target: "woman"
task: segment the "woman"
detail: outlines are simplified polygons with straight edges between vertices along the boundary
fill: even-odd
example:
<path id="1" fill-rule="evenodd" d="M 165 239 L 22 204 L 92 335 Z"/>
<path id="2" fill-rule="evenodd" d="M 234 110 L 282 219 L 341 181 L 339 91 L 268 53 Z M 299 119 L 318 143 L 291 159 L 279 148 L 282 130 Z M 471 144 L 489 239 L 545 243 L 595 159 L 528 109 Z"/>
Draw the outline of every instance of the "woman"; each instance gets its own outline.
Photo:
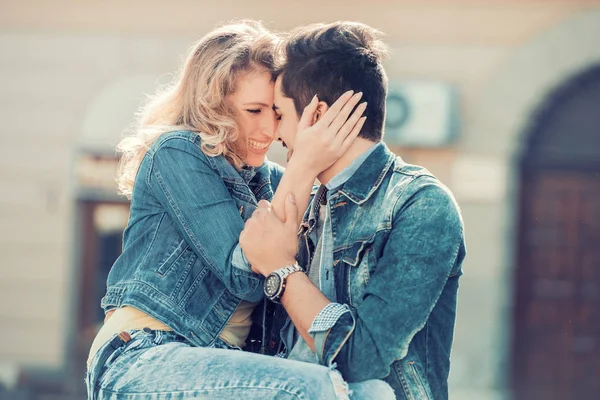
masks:
<path id="1" fill-rule="evenodd" d="M 119 144 L 123 157 L 118 181 L 121 191 L 131 198 L 130 220 L 124 234 L 123 252 L 110 271 L 106 296 L 101 301 L 107 317 L 91 348 L 87 378 L 89 399 L 130 398 L 287 398 L 334 398 L 342 382 L 324 367 L 225 349 L 244 347 L 250 328 L 252 312 L 263 295 L 261 278 L 250 270 L 238 243 L 241 230 L 261 199 L 272 200 L 274 210 L 283 210 L 284 197 L 291 192 L 296 196 L 299 207 L 306 207 L 309 195 L 306 185 L 296 188 L 295 181 L 313 182 L 317 174 L 328 167 L 343 154 L 357 135 L 364 122 L 362 105 L 350 116 L 361 97 L 348 92 L 338 100 L 317 124 L 310 124 L 318 102 L 314 98 L 302 119 L 293 160 L 283 178 L 281 168 L 265 160 L 265 155 L 275 136 L 277 120 L 273 110 L 273 60 L 277 37 L 254 21 L 219 28 L 201 39 L 191 51 L 176 82 L 156 96 L 142 111 L 137 132 Z"/>

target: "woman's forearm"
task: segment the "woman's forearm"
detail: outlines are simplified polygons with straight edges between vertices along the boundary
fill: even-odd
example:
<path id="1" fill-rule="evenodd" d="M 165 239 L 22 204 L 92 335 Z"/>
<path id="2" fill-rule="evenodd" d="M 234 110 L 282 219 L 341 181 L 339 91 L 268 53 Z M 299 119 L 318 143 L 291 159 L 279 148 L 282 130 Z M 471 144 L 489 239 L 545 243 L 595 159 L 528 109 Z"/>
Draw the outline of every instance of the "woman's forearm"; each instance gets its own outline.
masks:
<path id="1" fill-rule="evenodd" d="M 297 223 L 299 225 L 302 220 L 304 212 L 307 209 L 312 189 L 316 179 L 318 172 L 312 170 L 294 161 L 293 156 L 289 162 L 273 198 L 271 206 L 273 211 L 277 217 L 283 220 L 285 217 L 285 200 L 288 193 L 293 193 L 295 197 L 298 209 L 299 210 Z"/>

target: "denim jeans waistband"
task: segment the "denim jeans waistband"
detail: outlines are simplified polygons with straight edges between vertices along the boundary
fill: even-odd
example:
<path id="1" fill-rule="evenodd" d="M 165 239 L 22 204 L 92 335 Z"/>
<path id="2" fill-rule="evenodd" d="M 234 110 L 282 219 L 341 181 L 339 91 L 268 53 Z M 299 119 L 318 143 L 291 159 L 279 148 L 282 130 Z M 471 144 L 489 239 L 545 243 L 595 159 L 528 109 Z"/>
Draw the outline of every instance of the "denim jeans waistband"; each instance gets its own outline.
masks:
<path id="1" fill-rule="evenodd" d="M 101 346 L 90 362 L 86 376 L 86 384 L 88 392 L 88 400 L 95 400 L 95 386 L 103 371 L 106 367 L 109 360 L 113 361 L 129 346 L 142 340 L 147 341 L 155 345 L 165 344 L 172 342 L 188 342 L 185 338 L 172 331 L 168 331 L 152 330 L 148 328 L 138 330 L 129 330 L 116 334 L 109 340 Z"/>

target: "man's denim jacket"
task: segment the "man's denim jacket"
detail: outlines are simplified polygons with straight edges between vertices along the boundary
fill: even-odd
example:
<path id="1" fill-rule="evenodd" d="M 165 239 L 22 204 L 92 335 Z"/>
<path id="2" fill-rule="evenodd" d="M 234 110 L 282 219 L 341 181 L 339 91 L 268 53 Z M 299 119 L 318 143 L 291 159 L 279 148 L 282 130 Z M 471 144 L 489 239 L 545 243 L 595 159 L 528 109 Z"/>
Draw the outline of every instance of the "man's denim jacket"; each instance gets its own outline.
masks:
<path id="1" fill-rule="evenodd" d="M 253 171 L 255 177 L 246 179 L 237 171 L 222 157 L 208 157 L 200 150 L 200 137 L 192 132 L 181 131 L 162 134 L 145 154 L 138 171 L 132 196 L 129 222 L 123 236 L 123 252 L 113 266 L 108 277 L 106 296 L 101 301 L 105 311 L 126 305 L 137 308 L 169 326 L 196 346 L 211 346 L 241 301 L 257 301 L 263 298 L 263 278 L 245 268 L 244 261 L 236 262 L 242 253 L 238 245 L 240 232 L 261 199 L 271 200 L 284 170 L 270 161 Z"/>
<path id="2" fill-rule="evenodd" d="M 448 395 L 447 383 L 456 310 L 458 280 L 462 272 L 461 265 L 466 253 L 461 214 L 452 194 L 424 168 L 407 164 L 383 146 L 378 146 L 347 182 L 331 194 L 329 203 L 333 237 L 333 262 L 337 303 L 344 304 L 350 311 L 342 314 L 329 331 L 313 334 L 318 359 L 321 364 L 331 367 L 335 365 L 347 381 L 352 382 L 374 379 L 383 379 L 392 385 L 398 399 L 446 399 Z M 299 264 L 307 267 L 315 247 L 306 234 L 309 228 L 306 212 L 300 232 Z M 285 314 L 278 310 L 279 317 Z M 284 355 L 291 349 L 284 349 Z"/>

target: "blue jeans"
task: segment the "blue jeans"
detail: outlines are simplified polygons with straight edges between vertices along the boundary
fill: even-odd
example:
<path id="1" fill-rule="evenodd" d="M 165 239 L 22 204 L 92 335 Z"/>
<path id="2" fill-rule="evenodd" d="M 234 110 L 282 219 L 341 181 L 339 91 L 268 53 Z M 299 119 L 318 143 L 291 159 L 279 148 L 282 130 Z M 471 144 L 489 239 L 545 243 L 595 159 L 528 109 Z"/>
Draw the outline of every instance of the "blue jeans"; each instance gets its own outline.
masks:
<path id="1" fill-rule="evenodd" d="M 86 380 L 89 400 L 128 399 L 171 399 L 175 400 L 192 399 L 310 399 L 395 399 L 392 388 L 383 381 L 373 380 L 347 385 L 337 371 L 318 365 L 228 349 L 194 347 L 182 337 L 172 332 L 135 330 L 130 332 L 131 340 L 126 343 L 117 335 L 102 346 L 92 360 L 88 370 Z"/>

